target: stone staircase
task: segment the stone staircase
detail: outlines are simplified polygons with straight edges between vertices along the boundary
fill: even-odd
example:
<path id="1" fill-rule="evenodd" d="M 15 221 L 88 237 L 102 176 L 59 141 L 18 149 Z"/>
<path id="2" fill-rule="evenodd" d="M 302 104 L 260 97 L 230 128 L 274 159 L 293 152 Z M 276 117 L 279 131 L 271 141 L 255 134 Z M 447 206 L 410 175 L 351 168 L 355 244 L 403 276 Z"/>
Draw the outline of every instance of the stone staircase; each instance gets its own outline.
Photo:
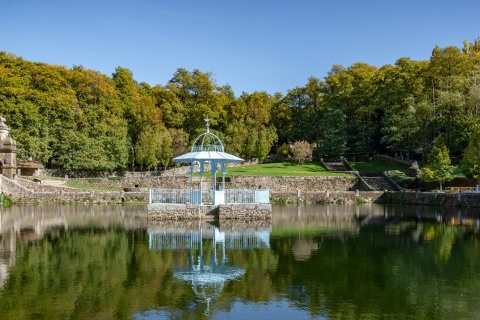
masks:
<path id="1" fill-rule="evenodd" d="M 329 171 L 337 171 L 335 172 L 341 171 L 339 172 L 345 171 L 349 171 L 349 169 L 345 166 L 343 162 L 331 162 L 329 163 L 325 163 L 325 165 Z"/>
<path id="2" fill-rule="evenodd" d="M 375 191 L 396 190 L 396 188 L 391 185 L 384 177 L 370 177 L 362 176 L 362 179 Z"/>

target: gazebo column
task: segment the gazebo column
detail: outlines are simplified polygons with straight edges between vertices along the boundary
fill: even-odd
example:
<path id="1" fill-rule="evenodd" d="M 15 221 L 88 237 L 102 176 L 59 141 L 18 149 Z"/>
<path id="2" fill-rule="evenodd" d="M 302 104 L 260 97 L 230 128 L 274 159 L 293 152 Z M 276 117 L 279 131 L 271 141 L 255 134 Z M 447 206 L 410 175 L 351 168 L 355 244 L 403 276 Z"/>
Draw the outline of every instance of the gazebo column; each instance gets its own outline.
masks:
<path id="1" fill-rule="evenodd" d="M 204 170 L 204 167 L 205 161 L 201 161 L 199 167 L 200 180 L 199 185 L 199 204 L 201 205 L 203 203 L 202 198 L 202 193 L 203 189 L 202 178 Z"/>
<path id="2" fill-rule="evenodd" d="M 217 203 L 216 184 L 216 172 L 217 170 L 215 161 L 210 161 L 210 164 L 212 176 L 213 181 L 212 182 L 212 191 L 211 189 L 212 195 L 212 201 L 215 206 Z"/>
<path id="3" fill-rule="evenodd" d="M 221 162 L 222 178 L 222 188 L 225 192 L 225 176 L 227 172 L 226 173 L 225 167 L 225 163 L 223 162 Z"/>
<path id="4" fill-rule="evenodd" d="M 193 190 L 193 176 L 195 165 L 195 161 L 194 161 L 190 163 L 189 164 L 190 170 L 189 175 L 190 173 L 190 201 L 192 204 L 196 203 L 196 200 L 195 193 Z"/>

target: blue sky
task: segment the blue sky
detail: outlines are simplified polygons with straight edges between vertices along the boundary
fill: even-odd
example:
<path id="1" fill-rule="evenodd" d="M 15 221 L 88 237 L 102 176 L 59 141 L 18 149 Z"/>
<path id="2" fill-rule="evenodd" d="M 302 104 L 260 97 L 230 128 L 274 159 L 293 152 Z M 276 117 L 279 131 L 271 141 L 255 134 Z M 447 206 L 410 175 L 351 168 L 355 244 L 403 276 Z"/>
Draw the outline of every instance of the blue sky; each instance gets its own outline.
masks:
<path id="1" fill-rule="evenodd" d="M 407 57 L 416 60 L 428 60 L 435 45 L 463 47 L 463 39 L 472 42 L 480 36 L 480 1 L 410 0 L 399 1 L 379 0 L 364 1 L 264 0 L 80 0 L 0 0 L 0 51 L 11 52 L 27 60 L 65 66 L 82 65 L 110 76 L 118 66 L 132 70 L 135 80 L 153 85 L 165 85 L 179 68 L 213 73 L 218 85 L 229 84 L 238 97 L 242 92 L 266 91 L 271 94 L 278 92 L 285 94 L 290 89 L 305 85 L 310 76 L 324 78 L 335 63 L 347 67 L 359 61 L 378 66 L 395 63 L 398 58 Z"/>

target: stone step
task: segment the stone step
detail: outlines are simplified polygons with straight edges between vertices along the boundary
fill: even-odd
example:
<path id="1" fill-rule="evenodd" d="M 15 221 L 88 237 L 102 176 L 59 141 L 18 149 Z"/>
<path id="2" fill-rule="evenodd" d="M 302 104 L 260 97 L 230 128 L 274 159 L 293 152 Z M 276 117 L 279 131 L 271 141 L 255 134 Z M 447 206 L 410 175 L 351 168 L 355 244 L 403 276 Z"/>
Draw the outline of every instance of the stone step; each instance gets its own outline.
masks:
<path id="1" fill-rule="evenodd" d="M 326 166 L 329 171 L 349 171 L 347 167 L 341 162 L 336 162 L 334 163 L 325 163 Z"/>
<path id="2" fill-rule="evenodd" d="M 395 189 L 385 178 L 381 177 L 362 177 L 365 182 L 376 191 L 393 190 Z"/>

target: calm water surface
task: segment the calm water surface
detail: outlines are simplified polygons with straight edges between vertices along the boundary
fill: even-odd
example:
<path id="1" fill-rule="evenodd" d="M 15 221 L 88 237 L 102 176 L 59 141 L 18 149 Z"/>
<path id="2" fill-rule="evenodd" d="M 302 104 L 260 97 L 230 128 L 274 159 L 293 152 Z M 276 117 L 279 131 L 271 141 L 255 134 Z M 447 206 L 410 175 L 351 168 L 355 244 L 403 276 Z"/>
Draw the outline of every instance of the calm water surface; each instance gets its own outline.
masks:
<path id="1" fill-rule="evenodd" d="M 272 221 L 254 222 L 228 221 L 216 223 L 202 222 L 147 222 L 145 218 L 146 206 L 100 206 L 16 207 L 0 210 L 0 319 L 421 319 L 476 319 L 480 314 L 480 251 L 479 214 L 476 210 L 456 209 L 450 211 L 428 207 L 386 207 L 378 205 L 297 205 L 274 208 Z"/>

